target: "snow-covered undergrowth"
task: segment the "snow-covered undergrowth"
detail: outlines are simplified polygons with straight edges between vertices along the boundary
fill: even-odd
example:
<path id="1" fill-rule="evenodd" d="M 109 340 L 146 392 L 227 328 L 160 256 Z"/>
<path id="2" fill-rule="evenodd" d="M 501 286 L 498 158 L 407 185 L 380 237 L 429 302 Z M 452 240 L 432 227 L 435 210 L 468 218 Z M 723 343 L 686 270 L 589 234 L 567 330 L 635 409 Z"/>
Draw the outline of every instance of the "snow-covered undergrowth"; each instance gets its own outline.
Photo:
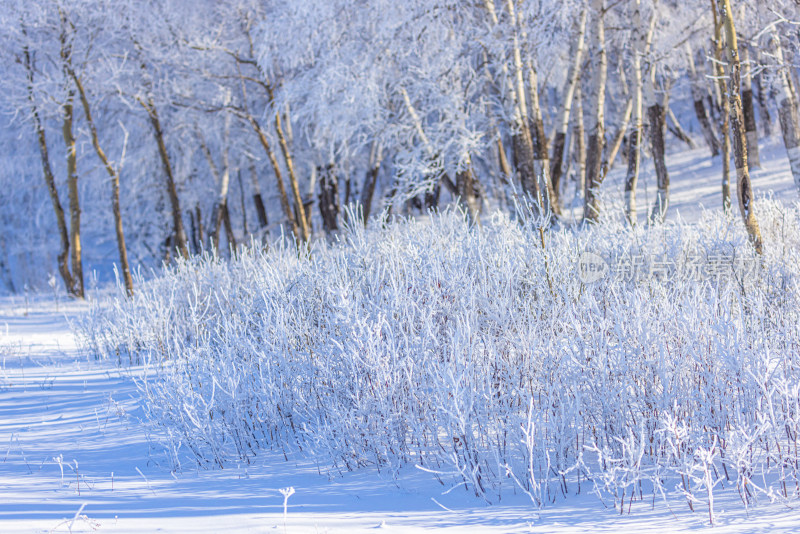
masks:
<path id="1" fill-rule="evenodd" d="M 712 513 L 715 491 L 738 491 L 745 506 L 760 499 L 793 499 L 799 496 L 800 366 L 800 210 L 763 201 L 758 210 L 765 244 L 763 258 L 756 260 L 738 218 L 707 211 L 698 223 L 631 229 L 614 220 L 589 228 L 540 231 L 534 224 L 522 225 L 500 214 L 484 218 L 483 228 L 470 228 L 457 213 L 436 214 L 426 223 L 401 221 L 378 228 L 349 230 L 336 245 L 317 244 L 308 255 L 285 247 L 241 252 L 236 260 L 195 259 L 178 264 L 156 279 L 139 282 L 133 300 L 121 294 L 93 311 L 83 333 L 101 356 L 149 366 L 149 379 L 141 384 L 149 419 L 160 427 L 175 464 L 189 450 L 200 463 L 211 467 L 250 460 L 265 448 L 313 454 L 328 473 L 370 465 L 391 473 L 410 463 L 431 471 L 446 484 L 462 483 L 493 502 L 512 486 L 527 492 L 537 506 L 577 491 L 596 491 L 621 509 L 636 500 L 683 492 L 690 506 Z M 595 283 L 577 273 L 587 250 L 604 259 L 612 271 Z"/>

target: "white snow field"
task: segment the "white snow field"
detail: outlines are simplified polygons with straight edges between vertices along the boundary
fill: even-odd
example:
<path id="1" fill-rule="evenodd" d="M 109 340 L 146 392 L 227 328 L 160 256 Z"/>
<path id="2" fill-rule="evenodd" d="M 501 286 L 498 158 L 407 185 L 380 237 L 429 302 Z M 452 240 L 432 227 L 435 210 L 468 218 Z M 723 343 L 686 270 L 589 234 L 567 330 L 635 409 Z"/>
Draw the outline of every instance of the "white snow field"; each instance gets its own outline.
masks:
<path id="1" fill-rule="evenodd" d="M 89 359 L 77 347 L 68 322 L 85 312 L 85 306 L 61 303 L 57 313 L 54 301 L 39 301 L 29 305 L 26 315 L 22 298 L 3 298 L 0 308 L 3 369 L 0 384 L 0 435 L 3 441 L 0 469 L 0 533 L 65 532 L 165 532 L 188 533 L 235 532 L 451 532 L 667 532 L 703 529 L 709 524 L 702 511 L 692 514 L 678 498 L 669 509 L 661 500 L 653 508 L 647 503 L 634 503 L 631 515 L 620 515 L 591 495 L 574 496 L 538 512 L 526 497 L 507 495 L 502 503 L 489 506 L 462 490 L 447 493 L 425 473 L 404 472 L 397 483 L 367 470 L 329 479 L 319 475 L 313 463 L 283 458 L 281 454 L 270 454 L 249 466 L 213 471 L 187 470 L 173 477 L 168 468 L 157 465 L 160 453 L 150 449 L 143 426 L 139 423 L 138 394 L 132 380 L 139 369 L 119 371 L 114 365 Z M 745 513 L 733 492 L 718 502 L 717 532 L 796 532 L 800 526 L 800 509 L 782 504 L 763 504 Z M 295 487 L 284 518 L 282 488 Z"/>
<path id="2" fill-rule="evenodd" d="M 78 342 L 72 326 L 90 313 L 90 305 L 45 296 L 0 298 L 0 533 L 63 532 L 420 532 L 676 532 L 710 529 L 708 512 L 701 495 L 691 513 L 681 492 L 672 491 L 665 497 L 637 499 L 620 510 L 606 494 L 602 499 L 585 489 L 577 496 L 572 485 L 568 496 L 538 509 L 528 496 L 510 484 L 503 487 L 501 495 L 491 494 L 491 506 L 465 486 L 440 485 L 432 474 L 407 466 L 393 475 L 368 467 L 334 473 L 302 453 L 265 450 L 245 455 L 251 463 L 237 462 L 229 452 L 222 468 L 200 469 L 186 450 L 167 453 L 160 443 L 176 443 L 157 433 L 165 431 L 147 421 L 146 401 L 140 387 L 146 373 L 158 372 L 159 366 L 119 366 L 114 359 L 98 359 Z M 800 532 L 800 501 L 762 495 L 746 510 L 733 483 L 719 482 L 714 494 L 715 532 Z M 676 155 L 668 160 L 673 179 L 672 219 L 677 211 L 688 221 L 700 220 L 699 203 L 715 209 L 719 203 L 718 166 L 707 162 L 703 149 Z M 763 169 L 753 173 L 756 193 L 771 189 L 787 205 L 797 197 L 780 146 L 769 146 L 762 152 Z M 605 187 L 613 197 L 620 189 L 620 171 L 614 171 Z M 647 184 L 653 180 L 645 175 L 639 199 L 644 208 Z M 800 326 L 783 325 L 783 332 L 791 335 Z M 154 411 L 168 414 L 166 405 Z M 774 237 L 775 229 L 761 229 Z M 141 324 L 144 333 L 151 325 Z"/>

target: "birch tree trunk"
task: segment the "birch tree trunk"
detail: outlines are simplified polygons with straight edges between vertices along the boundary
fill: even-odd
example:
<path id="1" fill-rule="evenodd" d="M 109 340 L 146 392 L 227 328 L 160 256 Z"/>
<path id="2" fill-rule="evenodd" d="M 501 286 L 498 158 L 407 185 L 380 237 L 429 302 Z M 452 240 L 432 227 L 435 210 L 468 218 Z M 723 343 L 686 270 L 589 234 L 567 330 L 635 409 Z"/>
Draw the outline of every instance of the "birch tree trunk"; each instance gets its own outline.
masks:
<path id="1" fill-rule="evenodd" d="M 534 172 L 537 182 L 537 188 L 541 191 L 544 209 L 549 211 L 551 215 L 558 219 L 561 215 L 560 202 L 552 202 L 556 195 L 553 189 L 550 174 L 550 166 L 548 148 L 548 141 L 544 129 L 543 116 L 540 105 L 538 86 L 538 76 L 531 57 L 528 61 L 529 87 L 531 99 L 531 113 L 529 126 L 532 136 L 534 156 Z M 476 181 L 473 176 L 469 183 Z"/>
<path id="2" fill-rule="evenodd" d="M 575 111 L 573 121 L 573 129 L 574 149 L 573 154 L 576 170 L 575 174 L 577 183 L 576 186 L 576 197 L 585 201 L 586 169 L 587 153 L 585 132 L 583 102 L 583 94 L 580 82 L 576 87 L 575 94 Z"/>
<path id="3" fill-rule="evenodd" d="M 79 197 L 76 148 L 73 130 L 73 117 L 74 113 L 73 102 L 73 96 L 71 92 L 63 108 L 62 133 L 66 147 L 68 194 L 70 217 L 70 229 L 69 240 L 74 292 L 80 298 L 84 298 L 84 286 L 82 266 L 81 229 L 81 213 Z"/>
<path id="4" fill-rule="evenodd" d="M 723 48 L 722 23 L 718 19 L 716 0 L 711 0 L 714 20 L 714 37 L 715 53 L 714 70 L 716 81 L 716 92 L 719 96 L 720 108 L 719 120 L 722 137 L 721 149 L 722 153 L 722 199 L 723 209 L 727 210 L 731 207 L 730 186 L 730 152 L 731 148 L 730 135 L 730 103 L 727 97 L 727 90 L 723 65 Z"/>
<path id="5" fill-rule="evenodd" d="M 604 18 L 605 4 L 604 0 L 592 0 L 593 14 L 596 18 L 592 49 L 597 53 L 598 61 L 592 100 L 593 108 L 592 125 L 590 129 L 587 154 L 584 214 L 584 219 L 591 221 L 597 221 L 599 217 L 598 193 L 602 180 L 602 157 L 604 146 L 605 127 L 604 122 L 605 90 L 607 74 L 607 53 L 605 47 L 605 29 Z"/>
<path id="6" fill-rule="evenodd" d="M 771 37 L 773 54 L 777 61 L 779 69 L 777 78 L 778 92 L 777 98 L 781 131 L 791 170 L 798 191 L 800 194 L 800 119 L 797 104 L 794 97 L 795 93 L 793 82 L 785 62 L 783 50 L 777 30 L 774 30 Z"/>
<path id="7" fill-rule="evenodd" d="M 563 105 L 556 126 L 552 149 L 552 156 L 550 160 L 550 171 L 553 196 L 550 203 L 555 206 L 561 207 L 561 200 L 560 196 L 566 138 L 576 87 L 580 78 L 581 68 L 585 46 L 585 37 L 587 21 L 587 10 L 585 6 L 581 11 L 576 25 L 575 38 L 572 44 L 570 53 L 572 61 L 563 92 Z"/>
<path id="8" fill-rule="evenodd" d="M 687 43 L 687 51 L 688 69 L 695 114 L 700 125 L 705 141 L 712 153 L 712 157 L 716 157 L 720 152 L 720 142 L 715 134 L 704 103 L 707 92 L 705 82 L 698 74 L 695 64 L 694 53 L 690 46 Z"/>
<path id="9" fill-rule="evenodd" d="M 70 66 L 69 72 L 78 90 L 87 123 L 89 127 L 92 143 L 96 153 L 103 164 L 111 182 L 112 188 L 112 208 L 115 224 L 115 232 L 117 241 L 121 273 L 128 297 L 133 296 L 133 282 L 128 259 L 120 207 L 120 183 L 118 170 L 111 164 L 100 145 L 96 127 L 92 116 L 88 99 L 81 80 Z"/>
<path id="10" fill-rule="evenodd" d="M 233 251 L 236 247 L 236 242 L 233 233 L 230 221 L 228 203 L 228 196 L 230 185 L 230 165 L 229 156 L 230 134 L 230 128 L 231 116 L 227 112 L 225 116 L 222 149 L 222 171 L 219 183 L 220 187 L 214 216 L 213 239 L 214 245 L 219 253 L 219 247 L 221 226 L 224 224 L 228 241 L 228 245 Z"/>
<path id="11" fill-rule="evenodd" d="M 514 69 L 513 75 L 514 83 L 514 93 L 516 102 L 515 117 L 516 130 L 518 130 L 517 137 L 514 141 L 514 159 L 523 189 L 528 194 L 533 198 L 536 210 L 540 213 L 545 213 L 543 194 L 539 186 L 539 182 L 536 172 L 536 153 L 534 147 L 533 135 L 528 122 L 528 108 L 525 94 L 524 71 L 519 33 L 519 29 L 514 0 L 506 0 L 506 6 L 509 14 L 512 31 L 512 58 Z"/>
<path id="12" fill-rule="evenodd" d="M 625 211 L 627 220 L 632 226 L 637 224 L 636 189 L 641 166 L 641 149 L 643 133 L 643 89 L 641 56 L 644 52 L 641 17 L 641 0 L 636 0 L 633 14 L 632 61 L 633 79 L 632 83 L 633 103 L 632 109 L 633 117 L 633 128 L 629 135 L 628 158 L 625 186 Z"/>
<path id="13" fill-rule="evenodd" d="M 744 116 L 740 94 L 740 82 L 741 78 L 739 54 L 736 34 L 731 4 L 731 0 L 721 0 L 719 8 L 725 32 L 728 64 L 728 96 L 732 114 L 731 121 L 737 180 L 737 197 L 739 206 L 750 240 L 758 254 L 762 254 L 762 239 L 755 213 L 754 197 L 751 185 L 748 166 L 747 137 L 744 121 Z"/>

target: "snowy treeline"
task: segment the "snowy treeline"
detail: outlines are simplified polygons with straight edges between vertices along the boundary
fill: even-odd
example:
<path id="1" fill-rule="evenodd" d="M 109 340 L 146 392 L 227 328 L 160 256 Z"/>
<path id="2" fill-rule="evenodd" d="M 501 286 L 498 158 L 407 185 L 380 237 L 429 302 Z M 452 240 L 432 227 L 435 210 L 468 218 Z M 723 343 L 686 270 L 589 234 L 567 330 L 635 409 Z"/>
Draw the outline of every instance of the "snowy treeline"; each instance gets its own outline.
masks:
<path id="1" fill-rule="evenodd" d="M 227 252 L 228 246 L 284 232 L 302 240 L 339 229 L 348 204 L 368 216 L 390 208 L 403 213 L 421 213 L 457 198 L 475 222 L 486 204 L 512 209 L 511 186 L 533 198 L 535 207 L 556 217 L 576 196 L 588 220 L 605 216 L 597 198 L 609 166 L 627 163 L 629 190 L 626 212 L 630 221 L 638 221 L 635 191 L 640 168 L 652 158 L 658 175 L 658 197 L 643 216 L 661 220 L 669 206 L 669 178 L 664 161 L 670 145 L 704 143 L 727 163 L 736 152 L 733 168 L 724 167 L 723 203 L 739 204 L 756 246 L 758 230 L 746 168 L 758 164 L 758 137 L 779 135 L 776 118 L 796 177 L 800 177 L 800 134 L 797 111 L 799 5 L 792 0 L 564 0 L 408 0 L 196 1 L 14 0 L 0 14 L 4 122 L 0 132 L 5 148 L 0 173 L 0 279 L 5 290 L 40 285 L 48 273 L 57 273 L 71 294 L 83 294 L 85 253 L 92 268 L 114 260 L 128 284 L 127 271 L 214 247 Z"/>
<path id="2" fill-rule="evenodd" d="M 149 419 L 164 437 L 168 458 L 176 469 L 187 452 L 206 468 L 248 462 L 265 449 L 311 454 L 330 475 L 368 465 L 393 474 L 409 463 L 431 472 L 447 487 L 461 484 L 494 503 L 510 490 L 527 492 L 537 507 L 574 492 L 596 492 L 620 509 L 678 490 L 693 509 L 713 515 L 714 493 L 736 491 L 747 506 L 762 499 L 792 499 L 800 496 L 800 284 L 800 205 L 788 210 L 766 201 L 760 211 L 765 254 L 756 255 L 738 218 L 707 211 L 699 224 L 629 228 L 621 216 L 580 232 L 567 230 L 539 232 L 536 224 L 519 225 L 499 211 L 484 220 L 483 229 L 470 228 L 463 216 L 446 210 L 424 225 L 404 221 L 366 230 L 357 224 L 335 244 L 318 243 L 307 253 L 275 244 L 267 251 L 247 251 L 231 262 L 198 257 L 176 263 L 162 278 L 139 282 L 136 296 L 126 299 L 123 288 L 108 307 L 97 307 L 84 326 L 85 341 L 99 354 L 126 364 L 145 363 L 149 379 L 140 383 Z M 585 250 L 607 259 L 648 256 L 670 266 L 670 273 L 642 264 L 640 276 L 613 275 L 585 284 L 577 269 Z M 691 259 L 701 267 L 701 276 L 687 267 Z"/>

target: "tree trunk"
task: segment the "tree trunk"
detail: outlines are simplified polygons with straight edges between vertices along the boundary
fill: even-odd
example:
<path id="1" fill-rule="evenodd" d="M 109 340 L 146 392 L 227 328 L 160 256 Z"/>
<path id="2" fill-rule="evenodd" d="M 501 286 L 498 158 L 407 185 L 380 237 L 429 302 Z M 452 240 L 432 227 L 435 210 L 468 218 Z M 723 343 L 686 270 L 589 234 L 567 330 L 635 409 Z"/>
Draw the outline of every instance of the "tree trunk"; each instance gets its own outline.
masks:
<path id="1" fill-rule="evenodd" d="M 65 215 L 58 192 L 50 163 L 45 131 L 40 119 L 33 92 L 34 72 L 29 50 L 27 46 L 23 46 L 23 52 L 24 64 L 26 69 L 28 85 L 28 95 L 35 129 L 37 137 L 44 178 L 53 207 L 60 239 L 60 249 L 57 259 L 58 269 L 64 283 L 66 291 L 73 296 L 79 296 L 75 282 L 70 272 L 69 265 L 70 240 L 66 223 Z M 22 33 L 27 37 L 26 27 L 22 26 Z"/>
<path id="2" fill-rule="evenodd" d="M 632 64 L 633 74 L 633 127 L 629 135 L 628 156 L 628 164 L 625 185 L 625 211 L 627 220 L 632 226 L 637 224 L 636 190 L 641 166 L 641 149 L 643 133 L 643 88 L 641 58 L 643 51 L 641 44 L 643 40 L 641 21 L 641 0 L 637 0 L 634 11 Z"/>
<path id="3" fill-rule="evenodd" d="M 246 236 L 250 233 L 248 229 L 248 225 L 246 204 L 245 195 L 244 184 L 241 173 L 241 168 L 237 172 L 237 179 L 239 187 L 240 197 L 240 205 L 242 213 L 243 234 L 246 241 Z"/>
<path id="4" fill-rule="evenodd" d="M 211 244 L 218 255 L 220 252 L 220 236 L 223 224 L 225 223 L 225 215 L 227 208 L 227 201 L 230 181 L 230 177 L 227 146 L 223 148 L 223 166 L 221 174 L 215 162 L 209 148 L 204 139 L 201 132 L 198 131 L 198 135 L 202 149 L 216 182 L 219 184 L 219 190 L 212 214 L 212 224 L 209 234 L 211 240 Z M 226 235 L 228 239 L 230 247 L 235 248 L 236 244 L 235 239 L 231 240 L 232 234 L 226 226 Z"/>
<path id="5" fill-rule="evenodd" d="M 73 109 L 72 92 L 63 108 L 62 133 L 66 147 L 68 193 L 70 216 L 70 249 L 74 292 L 79 298 L 84 298 L 84 285 L 82 267 L 81 233 L 80 226 L 81 213 L 79 196 L 75 139 L 73 132 Z"/>
<path id="6" fill-rule="evenodd" d="M 306 213 L 306 208 L 300 193 L 299 184 L 290 150 L 285 136 L 283 131 L 280 113 L 276 113 L 276 122 L 275 126 L 281 148 L 289 175 L 291 187 L 295 203 L 298 219 L 298 224 L 303 242 L 308 242 L 311 236 L 310 227 Z"/>
<path id="7" fill-rule="evenodd" d="M 237 63 L 237 68 L 242 96 L 242 104 L 243 108 L 239 113 L 251 125 L 267 155 L 274 172 L 278 188 L 280 202 L 285 216 L 289 223 L 295 239 L 300 240 L 304 240 L 305 233 L 301 231 L 301 225 L 296 218 L 290 205 L 284 184 L 281 169 L 264 130 L 250 111 L 247 102 L 247 91 L 244 79 L 240 69 L 239 63 Z"/>
<path id="8" fill-rule="evenodd" d="M 756 83 L 758 90 L 758 96 L 757 100 L 759 108 L 760 118 L 760 122 L 762 126 L 764 135 L 767 138 L 771 136 L 771 129 L 772 119 L 770 115 L 768 103 L 768 91 L 763 73 L 759 72 L 756 76 Z"/>
<path id="9" fill-rule="evenodd" d="M 545 212 L 543 194 L 539 186 L 539 182 L 536 172 L 536 152 L 534 146 L 533 134 L 528 123 L 528 108 L 525 94 L 524 71 L 519 34 L 519 26 L 513 0 L 507 0 L 506 5 L 509 13 L 511 26 L 513 30 L 512 51 L 514 70 L 513 77 L 515 85 L 514 89 L 516 98 L 515 125 L 518 132 L 518 138 L 515 143 L 515 161 L 523 190 L 533 198 L 538 215 Z"/>
<path id="10" fill-rule="evenodd" d="M 665 146 L 664 142 L 665 124 L 663 117 L 663 108 L 658 102 L 648 107 L 649 132 L 654 165 L 657 177 L 657 190 L 656 199 L 651 214 L 650 218 L 652 222 L 663 222 L 669 205 L 669 176 L 665 161 Z"/>
<path id="11" fill-rule="evenodd" d="M 655 69 L 652 65 L 645 86 L 645 98 L 647 102 L 647 113 L 649 128 L 650 146 L 657 178 L 657 189 L 656 198 L 650 216 L 651 222 L 662 222 L 665 218 L 669 203 L 669 176 L 665 160 L 665 143 L 666 115 L 663 105 L 658 102 L 655 92 Z"/>
<path id="12" fill-rule="evenodd" d="M 695 149 L 696 145 L 690 136 L 685 131 L 682 127 L 679 121 L 672 111 L 671 106 L 667 106 L 665 110 L 666 112 L 666 116 L 672 124 L 667 124 L 668 130 L 677 138 L 686 144 L 691 149 Z"/>
<path id="13" fill-rule="evenodd" d="M 366 174 L 363 186 L 361 190 L 360 201 L 364 226 L 366 227 L 368 223 L 379 171 L 383 156 L 383 151 L 378 141 L 373 141 L 370 153 L 370 167 Z"/>
<path id="14" fill-rule="evenodd" d="M 511 19 L 510 23 L 513 30 L 513 47 L 512 51 L 514 70 L 513 74 L 509 69 L 505 59 L 500 60 L 504 79 L 509 80 L 507 89 L 508 99 L 512 106 L 512 146 L 514 167 L 523 191 L 533 197 L 535 212 L 539 213 L 542 208 L 542 198 L 535 175 L 534 166 L 534 154 L 533 141 L 527 119 L 527 105 L 525 99 L 523 70 L 516 13 L 513 0 L 507 0 L 506 5 Z M 499 28 L 499 20 L 495 5 L 494 0 L 483 0 L 492 24 L 495 29 Z"/>
<path id="15" fill-rule="evenodd" d="M 248 121 L 258 137 L 261 144 L 268 156 L 275 175 L 279 194 L 279 198 L 284 214 L 288 221 L 295 239 L 302 240 L 301 232 L 293 211 L 290 205 L 284 183 L 280 166 L 268 140 L 265 133 L 258 122 L 249 112 L 245 110 Z"/>
<path id="16" fill-rule="evenodd" d="M 507 157 L 504 144 L 500 132 L 496 131 L 496 145 L 498 156 L 498 162 L 501 172 L 501 181 L 507 184 L 511 179 L 513 172 Z"/>
<path id="17" fill-rule="evenodd" d="M 188 210 L 191 238 L 191 244 L 194 254 L 201 254 L 201 248 L 200 242 L 197 238 L 198 234 L 198 229 L 193 210 Z"/>
<path id="18" fill-rule="evenodd" d="M 583 95 L 581 85 L 578 84 L 575 91 L 575 111 L 573 121 L 573 129 L 574 149 L 573 153 L 576 169 L 576 196 L 585 200 L 586 169 L 587 153 L 585 131 L 583 105 Z"/>
<path id="19" fill-rule="evenodd" d="M 196 231 L 196 241 L 197 250 L 199 251 L 203 249 L 203 245 L 205 241 L 203 222 L 201 209 L 199 204 L 195 206 Z"/>
<path id="20" fill-rule="evenodd" d="M 540 105 L 538 86 L 538 76 L 530 57 L 528 61 L 529 86 L 531 101 L 531 113 L 529 127 L 532 136 L 534 157 L 534 172 L 538 188 L 541 192 L 543 203 L 543 208 L 551 215 L 558 219 L 561 215 L 560 204 L 553 189 L 550 174 L 550 166 L 547 139 L 544 129 L 543 117 Z M 470 184 L 476 181 L 470 169 Z M 475 203 L 474 194 L 467 203 Z M 474 192 L 474 188 L 470 185 L 469 189 Z"/>
<path id="21" fill-rule="evenodd" d="M 727 90 L 724 78 L 723 57 L 722 26 L 718 20 L 717 13 L 716 0 L 711 0 L 714 18 L 714 36 L 715 54 L 714 71 L 717 82 L 715 92 L 719 95 L 718 100 L 721 104 L 719 108 L 719 121 L 722 138 L 721 148 L 722 154 L 722 201 L 723 209 L 727 210 L 731 208 L 730 185 L 730 152 L 731 148 L 730 137 L 730 104 L 726 94 Z"/>
<path id="22" fill-rule="evenodd" d="M 250 167 L 251 179 L 253 190 L 253 201 L 256 208 L 259 222 L 261 228 L 264 228 L 268 226 L 268 219 L 260 188 L 258 176 L 255 166 L 251 165 Z"/>
<path id="23" fill-rule="evenodd" d="M 742 51 L 743 72 L 741 100 L 747 141 L 747 158 L 749 169 L 761 168 L 758 140 L 758 134 L 753 99 L 751 67 L 749 47 L 746 44 L 741 47 Z"/>
<path id="24" fill-rule="evenodd" d="M 779 70 L 777 78 L 778 88 L 778 110 L 782 136 L 790 164 L 791 171 L 797 188 L 800 194 L 800 118 L 798 114 L 798 108 L 794 97 L 795 91 L 792 79 L 788 71 L 790 67 L 785 63 L 783 49 L 776 29 L 772 35 L 773 54 L 777 61 Z"/>
<path id="25" fill-rule="evenodd" d="M 750 240 L 758 254 L 762 254 L 762 239 L 755 213 L 754 198 L 750 180 L 748 165 L 747 139 L 744 121 L 744 116 L 740 94 L 740 83 L 741 77 L 738 47 L 732 9 L 730 0 L 721 0 L 719 8 L 726 36 L 728 72 L 729 77 L 728 86 L 728 96 L 732 115 L 731 120 L 733 142 L 737 179 L 737 196 L 740 209 Z"/>
<path id="26" fill-rule="evenodd" d="M 82 259 L 80 218 L 81 212 L 80 208 L 78 184 L 76 146 L 73 131 L 73 120 L 74 110 L 73 106 L 74 90 L 68 87 L 68 95 L 66 103 L 63 105 L 62 134 L 66 146 L 68 195 L 70 216 L 70 232 L 69 236 L 73 286 L 75 294 L 80 298 L 84 298 L 84 282 L 82 270 Z M 62 63 L 62 72 L 68 81 L 71 74 L 71 59 L 72 49 L 68 41 L 67 29 L 69 25 L 65 15 L 59 10 L 62 30 L 59 36 L 60 44 L 60 56 Z"/>
<path id="27" fill-rule="evenodd" d="M 634 11 L 633 60 L 634 79 L 633 84 L 633 129 L 629 137 L 628 156 L 628 165 L 626 174 L 625 193 L 625 203 L 626 217 L 630 225 L 635 225 L 637 221 L 636 190 L 641 167 L 641 153 L 643 141 L 644 125 L 644 98 L 643 94 L 644 84 L 642 66 L 642 58 L 649 56 L 658 11 L 654 9 L 649 20 L 648 29 L 644 34 L 641 16 L 641 0 L 637 0 Z M 654 68 L 651 64 L 650 69 Z"/>
<path id="28" fill-rule="evenodd" d="M 318 173 L 320 177 L 319 186 L 319 209 L 323 222 L 323 227 L 326 233 L 330 233 L 339 230 L 338 217 L 340 211 L 338 178 L 333 164 L 330 164 L 325 167 L 318 167 Z"/>
<path id="29" fill-rule="evenodd" d="M 698 74 L 695 66 L 694 53 L 687 43 L 687 52 L 688 68 L 691 86 L 691 92 L 694 104 L 694 110 L 706 142 L 712 154 L 712 158 L 720 154 L 720 142 L 715 134 L 704 103 L 707 92 L 705 82 Z"/>
<path id="30" fill-rule="evenodd" d="M 78 90 L 95 151 L 103 164 L 110 178 L 112 187 L 112 209 L 115 223 L 115 227 L 120 263 L 121 273 L 128 297 L 133 297 L 133 282 L 127 255 L 120 205 L 120 183 L 118 170 L 114 168 L 106 156 L 100 145 L 96 127 L 92 117 L 89 102 L 80 78 L 76 74 L 70 65 L 69 72 Z"/>
<path id="31" fill-rule="evenodd" d="M 576 26 L 576 36 L 573 42 L 571 52 L 572 62 L 563 93 L 564 101 L 557 124 L 553 144 L 550 170 L 552 185 L 552 189 L 554 196 L 551 203 L 560 208 L 561 204 L 560 194 L 561 188 L 561 180 L 563 172 L 564 151 L 566 142 L 566 135 L 569 124 L 572 106 L 576 87 L 580 78 L 582 61 L 585 44 L 585 34 L 587 18 L 587 11 L 585 7 L 581 11 Z"/>
<path id="32" fill-rule="evenodd" d="M 628 128 L 633 108 L 633 98 L 629 98 L 627 102 L 617 130 L 611 138 L 613 140 L 611 145 L 607 148 L 602 165 L 602 179 L 604 180 L 613 165 L 622 144 Z"/>
<path id="33" fill-rule="evenodd" d="M 459 196 L 471 223 L 480 225 L 480 201 L 473 172 L 470 163 L 466 168 L 456 174 L 456 186 Z"/>
<path id="34" fill-rule="evenodd" d="M 222 210 L 222 219 L 224 227 L 226 233 L 226 237 L 230 248 L 231 253 L 235 255 L 236 251 L 237 242 L 233 231 L 227 199 L 225 203 Z"/>
<path id="35" fill-rule="evenodd" d="M 605 91 L 607 72 L 607 55 L 605 47 L 604 0 L 593 0 L 592 4 L 596 22 L 593 45 L 592 49 L 596 51 L 598 59 L 597 70 L 593 92 L 593 109 L 592 126 L 590 130 L 587 153 L 584 218 L 589 221 L 597 221 L 599 217 L 599 207 L 598 200 L 599 188 L 602 182 L 602 157 L 604 146 L 605 127 L 604 122 Z"/>
<path id="36" fill-rule="evenodd" d="M 178 249 L 183 258 L 188 258 L 189 254 L 187 246 L 187 239 L 184 227 L 181 210 L 172 168 L 168 153 L 158 112 L 152 99 L 148 99 L 147 103 L 140 100 L 139 102 L 148 114 L 149 118 L 157 144 L 160 157 L 165 174 L 166 180 L 166 185 L 172 213 L 173 221 L 173 239 L 171 245 Z"/>

